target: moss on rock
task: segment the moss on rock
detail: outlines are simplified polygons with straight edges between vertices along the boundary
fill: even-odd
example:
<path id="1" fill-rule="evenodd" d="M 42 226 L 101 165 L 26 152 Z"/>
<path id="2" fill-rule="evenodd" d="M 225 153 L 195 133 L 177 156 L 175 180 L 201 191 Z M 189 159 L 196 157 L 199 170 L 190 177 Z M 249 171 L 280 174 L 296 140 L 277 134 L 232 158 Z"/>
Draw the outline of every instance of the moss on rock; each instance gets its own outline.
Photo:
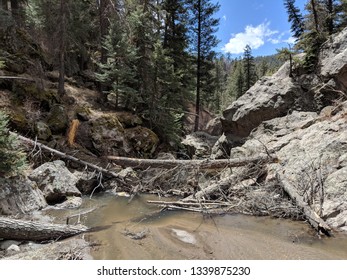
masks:
<path id="1" fill-rule="evenodd" d="M 55 104 L 52 108 L 49 114 L 47 119 L 47 123 L 51 131 L 56 134 L 65 133 L 68 127 L 68 116 L 65 107 L 62 105 Z"/>
<path id="2" fill-rule="evenodd" d="M 151 130 L 147 128 L 140 126 L 136 126 L 138 127 L 130 128 L 125 130 L 125 136 L 128 142 L 137 153 L 142 156 L 147 157 L 151 156 L 155 151 L 159 143 L 159 139 L 157 135 Z"/>

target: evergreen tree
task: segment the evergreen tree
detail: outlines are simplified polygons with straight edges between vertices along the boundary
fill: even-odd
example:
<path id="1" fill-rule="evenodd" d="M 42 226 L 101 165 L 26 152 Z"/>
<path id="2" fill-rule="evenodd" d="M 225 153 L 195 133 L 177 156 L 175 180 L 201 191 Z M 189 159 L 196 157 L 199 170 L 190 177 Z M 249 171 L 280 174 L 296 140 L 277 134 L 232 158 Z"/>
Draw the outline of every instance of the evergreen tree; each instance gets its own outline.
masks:
<path id="1" fill-rule="evenodd" d="M 212 82 L 211 70 L 213 69 L 213 61 L 215 54 L 213 48 L 217 46 L 218 41 L 215 35 L 219 23 L 219 19 L 215 19 L 213 16 L 219 9 L 219 4 L 212 4 L 210 0 L 189 0 L 187 1 L 190 13 L 191 31 L 191 48 L 196 57 L 196 99 L 195 124 L 194 129 L 196 132 L 199 128 L 200 106 L 202 105 L 202 101 L 206 100 L 213 91 L 211 88 Z"/>
<path id="2" fill-rule="evenodd" d="M 237 59 L 233 62 L 233 66 L 231 72 L 231 73 L 228 79 L 228 92 L 230 97 L 234 100 L 238 98 L 243 95 L 245 91 L 244 89 L 245 87 L 244 72 L 242 59 Z"/>
<path id="3" fill-rule="evenodd" d="M 26 166 L 26 158 L 25 154 L 19 146 L 18 142 L 15 136 L 11 135 L 8 128 L 8 117 L 4 112 L 0 111 L 0 171 L 0 176 L 7 176 L 18 175 L 23 171 Z"/>
<path id="4" fill-rule="evenodd" d="M 335 6 L 336 22 L 336 31 L 340 31 L 341 30 L 345 27 L 347 26 L 347 0 L 340 0 L 338 4 L 337 2 Z"/>
<path id="5" fill-rule="evenodd" d="M 244 90 L 245 93 L 251 86 L 253 86 L 257 79 L 255 68 L 254 59 L 251 48 L 249 45 L 246 45 L 243 56 L 243 64 L 244 82 L 245 82 L 244 86 L 245 86 L 243 90 Z"/>
<path id="6" fill-rule="evenodd" d="M 289 48 L 287 48 L 277 49 L 277 55 L 280 60 L 289 60 L 290 65 L 289 76 L 289 77 L 293 77 L 293 57 L 294 51 L 293 53 L 292 49 L 290 45 Z"/>
<path id="7" fill-rule="evenodd" d="M 113 105 L 117 108 L 121 107 L 126 109 L 135 110 L 138 102 L 138 96 L 136 78 L 136 63 L 137 59 L 136 48 L 131 42 L 125 25 L 121 25 L 119 18 L 115 17 L 109 29 L 109 34 L 105 37 L 102 49 L 106 50 L 105 57 L 105 63 L 99 63 L 100 71 L 97 75 L 97 78 L 102 82 L 104 86 L 111 87 L 111 92 L 113 101 Z M 111 93 L 107 92 L 103 92 L 106 96 Z"/>
<path id="8" fill-rule="evenodd" d="M 288 14 L 288 20 L 291 24 L 291 31 L 293 32 L 293 36 L 297 39 L 300 38 L 304 31 L 304 19 L 300 11 L 295 5 L 295 0 L 284 0 L 284 4 Z"/>

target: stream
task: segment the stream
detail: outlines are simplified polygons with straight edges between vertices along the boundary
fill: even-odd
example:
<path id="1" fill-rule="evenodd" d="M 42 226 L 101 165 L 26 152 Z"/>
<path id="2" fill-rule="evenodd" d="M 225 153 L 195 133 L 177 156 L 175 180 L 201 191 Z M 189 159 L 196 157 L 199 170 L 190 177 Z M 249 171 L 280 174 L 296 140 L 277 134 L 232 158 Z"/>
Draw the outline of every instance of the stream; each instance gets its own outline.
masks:
<path id="1" fill-rule="evenodd" d="M 157 206 L 146 203 L 147 200 L 158 200 L 158 197 L 146 195 L 137 196 L 128 204 L 128 198 L 115 196 L 107 193 L 95 195 L 92 199 L 84 198 L 82 208 L 75 210 L 50 210 L 49 214 L 55 217 L 56 222 L 65 222 L 67 216 L 93 209 L 93 211 L 81 216 L 81 222 L 87 226 L 95 228 L 93 232 L 86 234 L 85 238 L 98 246 L 93 246 L 92 255 L 94 259 L 122 260 L 179 259 L 250 259 L 254 260 L 287 259 L 299 260 L 304 259 L 347 259 L 347 234 L 337 234 L 332 238 L 319 238 L 306 222 L 298 221 L 292 221 L 284 219 L 275 219 L 267 217 L 256 217 L 241 215 L 232 215 L 208 216 L 197 213 L 178 211 L 161 211 Z"/>

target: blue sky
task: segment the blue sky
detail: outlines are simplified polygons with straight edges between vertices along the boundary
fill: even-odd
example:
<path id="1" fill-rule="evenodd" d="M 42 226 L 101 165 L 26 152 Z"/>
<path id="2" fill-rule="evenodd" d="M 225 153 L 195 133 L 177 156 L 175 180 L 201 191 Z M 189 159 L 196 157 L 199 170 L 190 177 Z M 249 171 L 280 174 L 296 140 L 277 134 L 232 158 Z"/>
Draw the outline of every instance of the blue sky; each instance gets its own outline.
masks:
<path id="1" fill-rule="evenodd" d="M 211 0 L 215 3 L 218 2 L 221 6 L 219 11 L 216 15 L 220 20 L 219 29 L 216 35 L 221 42 L 218 46 L 217 51 L 224 53 L 230 53 L 234 58 L 243 54 L 244 47 L 248 44 L 251 45 L 253 56 L 268 55 L 276 53 L 276 49 L 288 46 L 288 43 L 293 43 L 293 39 L 290 30 L 290 26 L 284 5 L 282 0 Z M 302 11 L 307 0 L 297 0 L 296 4 Z"/>

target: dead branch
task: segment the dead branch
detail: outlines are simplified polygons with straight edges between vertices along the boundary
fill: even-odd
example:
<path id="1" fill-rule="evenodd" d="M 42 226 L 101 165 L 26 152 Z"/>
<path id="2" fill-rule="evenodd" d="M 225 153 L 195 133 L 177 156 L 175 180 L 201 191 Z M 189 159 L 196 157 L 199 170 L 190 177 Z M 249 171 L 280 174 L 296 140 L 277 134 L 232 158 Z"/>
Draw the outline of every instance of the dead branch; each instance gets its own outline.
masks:
<path id="1" fill-rule="evenodd" d="M 208 187 L 201 190 L 196 193 L 194 194 L 196 195 L 187 196 L 189 197 L 183 199 L 182 201 L 187 201 L 192 199 L 193 198 L 197 199 L 198 201 L 202 199 L 203 199 L 204 196 L 209 196 L 209 195 L 214 193 L 215 192 L 226 189 L 240 181 L 240 177 L 236 175 L 232 175 L 228 177 L 224 179 L 223 179 L 216 183 L 214 183 Z"/>
<path id="2" fill-rule="evenodd" d="M 117 174 L 113 172 L 93 164 L 82 160 L 72 156 L 66 154 L 60 151 L 56 150 L 36 141 L 34 141 L 30 139 L 13 132 L 9 132 L 20 140 L 25 143 L 27 143 L 34 147 L 47 151 L 54 154 L 59 157 L 65 159 L 75 162 L 83 166 L 87 166 L 87 167 L 100 172 L 108 176 L 113 177 L 117 179 L 121 182 L 123 183 L 121 179 Z"/>
<path id="3" fill-rule="evenodd" d="M 135 168 L 141 169 L 154 168 L 172 169 L 178 166 L 194 169 L 223 169 L 227 167 L 235 167 L 244 166 L 252 163 L 256 164 L 260 163 L 264 163 L 277 162 L 278 158 L 274 155 L 269 156 L 267 155 L 262 155 L 258 156 L 245 158 L 227 159 L 213 160 L 209 159 L 205 160 L 172 160 L 150 159 L 145 159 L 129 158 L 113 156 L 107 156 L 107 159 L 111 160 L 117 165 Z"/>
<path id="4" fill-rule="evenodd" d="M 282 187 L 283 189 L 290 197 L 295 203 L 297 206 L 301 208 L 305 216 L 305 217 L 312 227 L 318 231 L 323 233 L 328 236 L 331 236 L 331 229 L 321 217 L 314 211 L 311 208 L 303 199 L 289 181 L 284 178 L 280 178 L 280 177 L 277 173 L 277 178 L 278 182 Z"/>

